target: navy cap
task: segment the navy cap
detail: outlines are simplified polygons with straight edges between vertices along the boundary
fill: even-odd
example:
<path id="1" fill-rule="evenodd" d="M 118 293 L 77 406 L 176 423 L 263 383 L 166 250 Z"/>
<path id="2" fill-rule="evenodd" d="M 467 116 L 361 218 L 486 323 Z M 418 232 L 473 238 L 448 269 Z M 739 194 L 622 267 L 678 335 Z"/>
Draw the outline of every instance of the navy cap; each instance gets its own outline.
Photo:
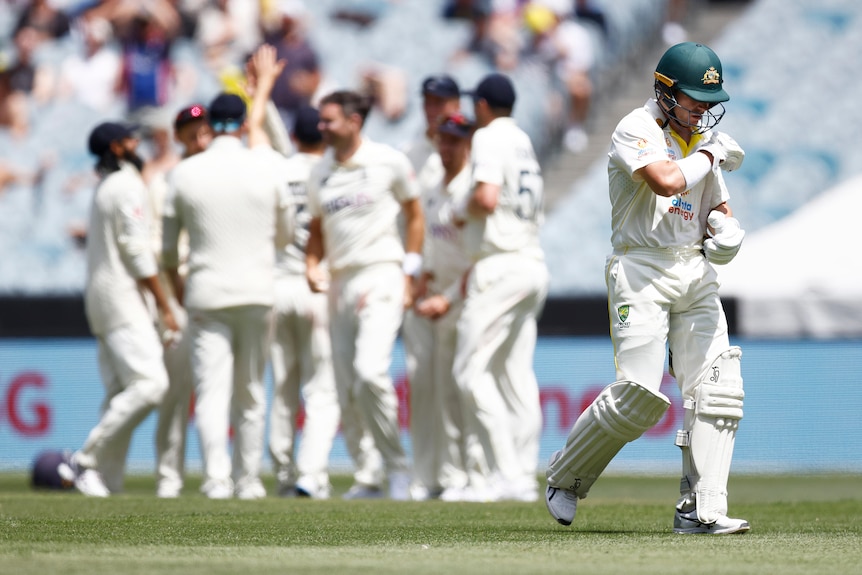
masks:
<path id="1" fill-rule="evenodd" d="M 444 98 L 456 98 L 460 97 L 460 90 L 456 81 L 450 75 L 440 75 L 430 76 L 423 81 L 422 86 L 422 94 L 436 96 Z"/>
<path id="2" fill-rule="evenodd" d="M 47 450 L 40 453 L 34 461 L 31 476 L 31 486 L 35 488 L 64 490 L 73 488 L 74 482 L 74 473 L 71 461 L 71 452 L 54 450 Z"/>
<path id="3" fill-rule="evenodd" d="M 316 108 L 309 106 L 302 106 L 296 112 L 292 132 L 294 136 L 299 142 L 307 144 L 315 144 L 322 141 L 322 135 L 318 128 L 320 117 L 319 112 Z"/>
<path id="4" fill-rule="evenodd" d="M 105 122 L 96 126 L 91 132 L 88 138 L 88 148 L 91 153 L 99 157 L 103 156 L 110 148 L 111 143 L 120 141 L 124 139 L 135 137 L 135 126 L 114 122 Z"/>
<path id="5" fill-rule="evenodd" d="M 174 129 L 178 130 L 183 126 L 193 121 L 200 120 L 208 120 L 208 116 L 206 108 L 199 104 L 194 104 L 179 111 L 176 116 L 174 122 Z"/>
<path id="6" fill-rule="evenodd" d="M 209 118 L 211 124 L 235 122 L 240 123 L 246 118 L 246 105 L 242 98 L 237 95 L 223 92 L 216 96 L 211 103 L 209 107 Z"/>
<path id="7" fill-rule="evenodd" d="M 471 120 L 460 114 L 453 114 L 448 116 L 437 126 L 437 133 L 444 133 L 456 136 L 462 138 L 471 138 L 475 125 Z"/>
<path id="8" fill-rule="evenodd" d="M 509 109 L 513 108 L 516 98 L 514 87 L 511 81 L 507 76 L 497 73 L 491 73 L 483 78 L 477 87 L 470 93 L 474 101 L 484 100 L 493 108 L 502 108 Z"/>

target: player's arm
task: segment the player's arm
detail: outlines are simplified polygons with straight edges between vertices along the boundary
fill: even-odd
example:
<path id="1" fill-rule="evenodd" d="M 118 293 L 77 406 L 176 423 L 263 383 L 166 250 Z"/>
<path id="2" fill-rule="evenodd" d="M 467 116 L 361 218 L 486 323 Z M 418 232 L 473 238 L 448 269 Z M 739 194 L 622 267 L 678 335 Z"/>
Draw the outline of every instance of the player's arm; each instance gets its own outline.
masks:
<path id="1" fill-rule="evenodd" d="M 412 306 L 414 297 L 414 279 L 422 270 L 422 250 L 425 227 L 424 216 L 419 198 L 413 198 L 402 202 L 402 209 L 405 220 L 405 257 L 403 265 L 406 280 L 405 298 L 404 305 L 406 309 Z"/>
<path id="2" fill-rule="evenodd" d="M 306 278 L 310 288 L 313 292 L 318 293 L 327 291 L 328 285 L 328 280 L 327 275 L 320 265 L 325 255 L 323 241 L 322 230 L 322 226 L 320 217 L 313 217 L 309 224 L 309 235 L 306 246 Z"/>
<path id="3" fill-rule="evenodd" d="M 152 293 L 156 302 L 157 308 L 159 309 L 162 320 L 169 333 L 176 332 L 180 329 L 169 304 L 169 300 L 162 289 L 161 284 L 157 275 L 153 275 L 138 280 L 139 284 Z"/>
<path id="4" fill-rule="evenodd" d="M 248 120 L 248 143 L 250 148 L 261 145 L 272 145 L 271 140 L 265 128 L 265 122 L 269 100 L 276 80 L 283 70 L 286 63 L 284 60 L 277 60 L 276 49 L 271 45 L 263 44 L 256 50 L 247 64 L 246 71 L 248 83 L 247 90 L 252 97 L 252 102 Z"/>
<path id="5" fill-rule="evenodd" d="M 467 204 L 467 211 L 471 216 L 479 218 L 486 217 L 494 212 L 498 203 L 501 186 L 486 182 L 480 181 L 476 183 L 473 194 L 469 196 L 469 200 Z"/>

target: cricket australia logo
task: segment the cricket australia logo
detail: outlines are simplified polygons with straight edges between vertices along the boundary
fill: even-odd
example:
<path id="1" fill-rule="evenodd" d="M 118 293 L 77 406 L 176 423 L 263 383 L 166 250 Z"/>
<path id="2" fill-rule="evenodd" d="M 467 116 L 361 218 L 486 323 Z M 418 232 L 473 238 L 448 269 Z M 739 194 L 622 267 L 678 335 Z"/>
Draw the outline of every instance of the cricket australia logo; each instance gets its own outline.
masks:
<path id="1" fill-rule="evenodd" d="M 623 328 L 629 327 L 630 323 L 627 321 L 629 317 L 630 311 L 630 305 L 622 305 L 617 308 L 617 314 L 620 321 L 618 327 Z"/>
<path id="2" fill-rule="evenodd" d="M 711 67 L 707 69 L 702 78 L 702 82 L 704 85 L 711 84 L 720 84 L 720 75 L 715 67 Z"/>

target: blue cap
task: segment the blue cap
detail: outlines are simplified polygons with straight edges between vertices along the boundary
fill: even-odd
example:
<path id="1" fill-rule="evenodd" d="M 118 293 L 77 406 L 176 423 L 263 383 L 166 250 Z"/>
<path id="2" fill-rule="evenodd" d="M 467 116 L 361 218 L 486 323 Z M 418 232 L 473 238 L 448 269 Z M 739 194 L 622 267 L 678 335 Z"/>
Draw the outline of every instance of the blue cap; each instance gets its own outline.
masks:
<path id="1" fill-rule="evenodd" d="M 425 79 L 422 84 L 422 94 L 436 96 L 444 98 L 456 98 L 460 97 L 460 90 L 456 81 L 449 75 L 444 74 L 431 76 Z"/>
<path id="2" fill-rule="evenodd" d="M 129 138 L 134 138 L 135 126 L 114 122 L 103 122 L 95 127 L 91 132 L 88 138 L 88 148 L 91 153 L 98 157 L 103 156 L 110 148 L 110 144 Z"/>
<path id="3" fill-rule="evenodd" d="M 246 104 L 238 95 L 223 92 L 216 96 L 211 103 L 208 111 L 210 124 L 216 127 L 220 124 L 224 125 L 232 123 L 240 124 L 245 120 L 246 114 Z"/>
<path id="4" fill-rule="evenodd" d="M 483 78 L 477 87 L 470 93 L 474 101 L 485 100 L 491 108 L 502 108 L 509 109 L 513 108 L 516 98 L 515 90 L 511 81 L 507 76 L 497 73 L 491 73 Z"/>
<path id="5" fill-rule="evenodd" d="M 315 144 L 322 141 L 322 135 L 318 128 L 319 120 L 319 112 L 316 108 L 309 106 L 302 106 L 296 112 L 292 132 L 293 136 L 300 142 L 307 144 Z"/>

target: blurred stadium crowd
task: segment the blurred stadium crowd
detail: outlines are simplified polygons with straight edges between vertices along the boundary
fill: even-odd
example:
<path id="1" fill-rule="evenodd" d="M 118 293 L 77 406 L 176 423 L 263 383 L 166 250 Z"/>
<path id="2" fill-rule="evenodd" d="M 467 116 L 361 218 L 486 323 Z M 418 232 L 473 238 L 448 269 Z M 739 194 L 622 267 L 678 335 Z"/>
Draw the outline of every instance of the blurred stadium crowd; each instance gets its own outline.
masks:
<path id="1" fill-rule="evenodd" d="M 589 109 L 592 85 L 601 82 L 602 73 L 630 59 L 664 22 L 666 1 L 499 0 L 38 0 L 6 0 L 0 3 L 0 251 L 0 294 L 77 293 L 83 288 L 84 268 L 82 244 L 91 195 L 96 182 L 85 144 L 86 133 L 101 120 L 131 120 L 141 126 L 143 154 L 154 170 L 177 154 L 170 123 L 177 110 L 194 102 L 207 102 L 220 90 L 242 92 L 244 61 L 264 41 L 276 46 L 289 63 L 272 97 L 286 122 L 297 107 L 337 88 L 355 89 L 374 95 L 375 103 L 366 131 L 374 139 L 401 147 L 424 131 L 418 88 L 424 76 L 447 72 L 468 88 L 491 70 L 502 70 L 512 76 L 520 93 L 516 115 L 545 159 L 563 144 L 577 151 L 587 144 L 582 124 Z"/>
<path id="2" fill-rule="evenodd" d="M 514 114 L 545 161 L 562 149 L 605 148 L 607 136 L 596 134 L 588 142 L 577 129 L 584 116 L 613 98 L 612 80 L 632 71 L 634 62 L 657 43 L 680 39 L 676 0 L 176 0 L 0 0 L 0 294 L 75 294 L 83 288 L 84 264 L 80 242 L 95 181 L 84 141 L 89 130 L 103 119 L 132 119 L 143 126 L 143 153 L 150 160 L 175 152 L 169 136 L 169 118 L 190 102 L 207 102 L 221 89 L 241 91 L 244 58 L 263 41 L 280 43 L 292 64 L 273 98 L 286 118 L 301 99 L 314 99 L 338 87 L 372 92 L 377 100 L 365 132 L 374 139 L 400 147 L 423 131 L 419 86 L 426 75 L 448 72 L 468 89 L 493 68 L 504 71 L 513 78 L 520 97 Z M 735 135 L 749 153 L 744 167 L 730 179 L 736 212 L 751 233 L 789 214 L 827 188 L 861 171 L 844 115 L 832 111 L 853 109 L 858 78 L 852 58 L 862 47 L 862 5 L 852 0 L 758 0 L 740 4 L 740 16 L 712 46 L 721 56 L 732 98 L 722 128 Z M 604 159 L 577 180 L 548 217 L 542 239 L 552 272 L 552 296 L 604 292 L 601 269 L 609 240 Z M 575 228 L 581 241 L 578 261 L 571 258 L 571 232 Z M 565 58 L 553 46 L 579 46 L 577 58 Z M 651 78 L 644 77 L 643 98 L 651 96 Z M 827 92 L 830 105 L 820 107 Z"/>

